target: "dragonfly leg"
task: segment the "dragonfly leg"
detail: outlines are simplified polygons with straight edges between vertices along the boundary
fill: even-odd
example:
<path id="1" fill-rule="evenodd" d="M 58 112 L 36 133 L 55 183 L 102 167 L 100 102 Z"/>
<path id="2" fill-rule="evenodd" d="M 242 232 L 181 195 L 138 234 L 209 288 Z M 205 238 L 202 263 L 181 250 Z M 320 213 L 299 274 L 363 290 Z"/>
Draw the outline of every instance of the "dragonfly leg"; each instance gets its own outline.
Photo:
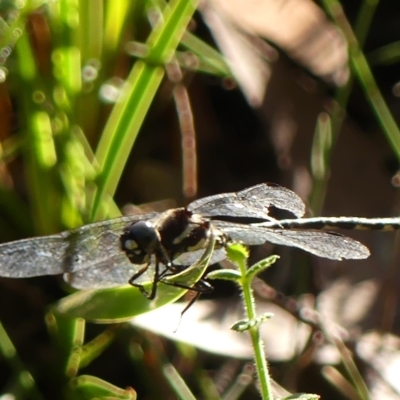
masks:
<path id="1" fill-rule="evenodd" d="M 188 290 L 196 293 L 193 297 L 185 307 L 181 313 L 181 318 L 185 312 L 197 301 L 202 294 L 211 293 L 214 289 L 212 285 L 208 282 L 202 279 L 201 279 L 192 286 L 190 286 L 176 282 L 168 282 L 162 279 L 160 281 L 161 283 L 180 288 Z M 170 275 L 164 275 L 164 277 Z M 174 274 L 169 274 L 172 275 Z"/>
<path id="2" fill-rule="evenodd" d="M 165 270 L 160 274 L 160 261 L 156 260 L 155 266 L 155 270 L 151 288 L 150 292 L 146 291 L 143 285 L 135 282 L 137 279 L 147 271 L 151 263 L 148 263 L 137 272 L 129 279 L 128 283 L 133 286 L 139 288 L 140 291 L 147 299 L 152 300 L 156 297 L 157 285 L 165 276 L 173 275 L 178 272 L 175 265 L 171 261 L 167 261 L 164 266 L 165 266 Z"/>
<path id="3" fill-rule="evenodd" d="M 212 292 L 214 288 L 211 284 L 206 281 L 202 279 L 201 279 L 197 282 L 191 287 L 186 286 L 182 284 L 177 283 L 173 283 L 161 281 L 165 284 L 168 284 L 176 287 L 180 287 L 191 291 L 196 293 L 195 294 L 181 312 L 179 322 L 176 329 L 175 328 L 175 332 L 177 331 L 181 323 L 183 316 L 190 307 L 198 300 L 201 295 L 201 294 L 208 293 Z"/>
<path id="4" fill-rule="evenodd" d="M 154 289 L 152 286 L 152 289 L 150 293 L 145 290 L 144 286 L 135 282 L 138 278 L 146 272 L 149 267 L 150 263 L 147 263 L 147 264 L 132 276 L 129 280 L 129 284 L 135 287 L 139 288 L 140 292 L 147 298 L 151 300 L 155 297 Z M 156 270 L 158 269 L 156 266 Z M 153 285 L 154 287 L 154 283 L 153 281 Z"/>

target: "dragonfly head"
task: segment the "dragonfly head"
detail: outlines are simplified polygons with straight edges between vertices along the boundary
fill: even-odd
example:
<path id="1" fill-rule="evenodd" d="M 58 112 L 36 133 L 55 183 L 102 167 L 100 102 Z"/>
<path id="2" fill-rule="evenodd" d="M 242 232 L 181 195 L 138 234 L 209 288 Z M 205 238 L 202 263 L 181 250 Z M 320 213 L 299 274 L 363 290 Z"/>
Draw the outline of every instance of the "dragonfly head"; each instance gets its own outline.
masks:
<path id="1" fill-rule="evenodd" d="M 131 261 L 136 263 L 147 262 L 148 256 L 157 252 L 160 248 L 160 237 L 159 233 L 149 221 L 140 221 L 126 226 L 120 238 L 121 249 L 124 250 Z"/>

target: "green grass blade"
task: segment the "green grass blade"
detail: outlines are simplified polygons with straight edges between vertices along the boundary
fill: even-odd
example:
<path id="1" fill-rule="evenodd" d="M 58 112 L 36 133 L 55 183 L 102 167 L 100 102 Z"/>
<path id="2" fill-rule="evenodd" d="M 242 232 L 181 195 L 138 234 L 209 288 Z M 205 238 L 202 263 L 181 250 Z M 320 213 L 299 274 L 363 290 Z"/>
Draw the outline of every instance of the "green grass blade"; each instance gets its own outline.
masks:
<path id="1" fill-rule="evenodd" d="M 139 132 L 141 126 L 153 99 L 164 75 L 163 65 L 171 59 L 177 47 L 185 29 L 196 8 L 197 0 L 177 0 L 171 2 L 165 10 L 163 17 L 165 22 L 157 25 L 150 36 L 147 43 L 151 52 L 145 62 L 141 61 L 137 62 L 128 78 L 119 103 L 115 106 L 106 126 L 98 147 L 96 155 L 100 170 L 97 181 L 98 188 L 93 202 L 92 213 L 92 219 L 98 218 L 100 214 L 100 206 L 105 194 L 113 196 L 130 152 Z"/>
<path id="2" fill-rule="evenodd" d="M 355 76 L 359 81 L 382 129 L 386 136 L 397 158 L 400 159 L 400 130 L 387 105 L 381 93 L 370 68 L 352 28 L 345 16 L 341 4 L 336 0 L 323 0 L 326 9 L 344 34 L 349 44 L 349 48 L 350 60 Z"/>

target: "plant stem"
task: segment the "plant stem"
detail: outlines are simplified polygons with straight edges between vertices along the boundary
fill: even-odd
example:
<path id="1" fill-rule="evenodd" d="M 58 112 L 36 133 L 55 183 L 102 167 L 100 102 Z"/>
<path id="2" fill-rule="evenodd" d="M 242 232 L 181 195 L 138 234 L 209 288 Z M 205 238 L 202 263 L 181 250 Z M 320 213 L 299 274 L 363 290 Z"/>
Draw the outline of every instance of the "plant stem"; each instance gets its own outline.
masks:
<path id="1" fill-rule="evenodd" d="M 253 347 L 256 367 L 259 380 L 261 395 L 263 400 L 271 400 L 273 399 L 269 373 L 262 340 L 260 336 L 259 327 L 257 323 L 249 329 Z M 247 269 L 244 259 L 238 262 L 242 278 L 241 280 L 242 286 L 244 307 L 249 321 L 254 320 L 256 317 L 255 303 L 251 286 L 251 279 L 246 275 Z"/>

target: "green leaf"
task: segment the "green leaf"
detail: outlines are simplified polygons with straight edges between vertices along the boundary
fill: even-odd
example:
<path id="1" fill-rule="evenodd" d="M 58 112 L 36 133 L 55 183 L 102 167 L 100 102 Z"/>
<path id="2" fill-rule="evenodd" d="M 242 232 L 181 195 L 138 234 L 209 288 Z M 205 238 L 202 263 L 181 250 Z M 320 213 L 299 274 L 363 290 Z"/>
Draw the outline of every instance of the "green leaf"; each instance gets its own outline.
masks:
<path id="1" fill-rule="evenodd" d="M 280 400 L 296 400 L 294 399 L 301 400 L 316 400 L 320 399 L 320 396 L 315 394 L 299 393 L 295 394 L 283 398 Z"/>
<path id="2" fill-rule="evenodd" d="M 78 372 L 80 363 L 81 353 L 80 349 L 84 342 L 85 326 L 85 321 L 81 318 L 67 318 L 64 316 L 48 312 L 46 315 L 46 321 L 47 327 L 55 343 L 57 344 L 59 355 L 57 366 L 60 370 L 60 374 L 65 374 L 70 377 L 76 376 Z"/>
<path id="3" fill-rule="evenodd" d="M 231 71 L 223 55 L 222 55 L 215 49 L 210 46 L 194 35 L 186 31 L 182 39 L 182 46 L 190 50 L 197 59 L 197 64 L 194 70 L 210 73 L 226 78 L 233 78 Z M 185 62 L 189 55 L 176 52 L 177 61 L 181 61 L 181 65 L 186 68 L 191 68 Z"/>
<path id="4" fill-rule="evenodd" d="M 266 320 L 271 318 L 275 314 L 271 313 L 265 313 L 265 314 L 250 320 L 241 320 L 235 323 L 235 324 L 230 328 L 235 331 L 241 332 L 251 329 L 249 328 L 257 327 Z"/>
<path id="5" fill-rule="evenodd" d="M 84 345 L 81 352 L 80 357 L 80 362 L 79 367 L 80 369 L 88 365 L 102 353 L 112 343 L 115 338 L 117 332 L 120 325 L 111 326 L 92 340 Z"/>
<path id="6" fill-rule="evenodd" d="M 237 270 L 227 269 L 223 269 L 219 270 L 212 271 L 208 274 L 206 275 L 207 279 L 217 279 L 233 281 L 237 281 L 241 279 L 241 275 Z"/>
<path id="7" fill-rule="evenodd" d="M 137 396 L 135 391 L 131 388 L 124 390 L 96 377 L 88 375 L 83 375 L 73 379 L 69 383 L 69 389 L 73 392 L 74 398 L 81 400 L 103 399 L 104 400 L 136 400 Z"/>
<path id="8" fill-rule="evenodd" d="M 228 257 L 232 262 L 240 264 L 241 263 L 246 263 L 246 261 L 249 256 L 249 252 L 247 248 L 243 245 L 239 243 L 233 243 L 226 247 Z"/>
<path id="9" fill-rule="evenodd" d="M 251 280 L 254 276 L 268 268 L 276 262 L 279 258 L 279 256 L 275 255 L 271 255 L 273 256 L 270 256 L 265 259 L 261 260 L 249 268 L 246 273 L 246 276 Z"/>

